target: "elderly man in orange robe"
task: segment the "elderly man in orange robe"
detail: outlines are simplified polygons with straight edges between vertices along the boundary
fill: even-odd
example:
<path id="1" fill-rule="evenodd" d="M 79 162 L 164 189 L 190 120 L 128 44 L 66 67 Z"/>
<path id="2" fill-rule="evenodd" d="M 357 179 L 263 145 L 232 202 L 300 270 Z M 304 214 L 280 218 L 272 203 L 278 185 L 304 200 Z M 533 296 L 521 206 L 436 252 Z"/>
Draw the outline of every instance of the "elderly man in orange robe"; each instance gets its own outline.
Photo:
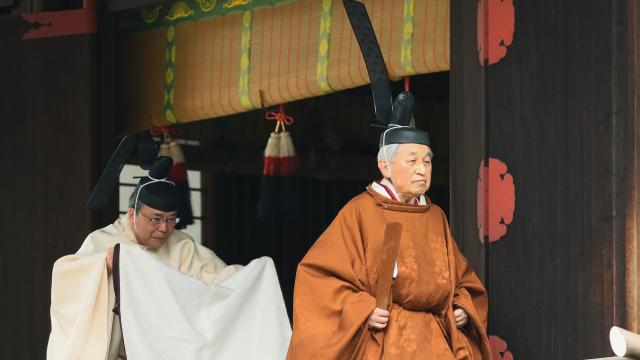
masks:
<path id="1" fill-rule="evenodd" d="M 451 360 L 472 359 L 492 360 L 486 333 L 488 300 L 485 289 L 452 238 L 445 213 L 424 195 L 430 186 L 433 158 L 428 134 L 412 127 L 392 125 L 381 136 L 378 165 L 383 178 L 369 185 L 365 191 L 348 202 L 308 252 L 298 267 L 294 293 L 293 334 L 286 359 L 396 359 L 400 360 L 423 359 Z M 387 224 L 400 224 L 401 230 L 396 237 L 397 251 L 390 255 L 385 230 Z M 387 306 L 379 307 L 379 281 L 390 283 Z M 388 263 L 394 271 L 384 271 L 384 257 L 394 257 Z"/>

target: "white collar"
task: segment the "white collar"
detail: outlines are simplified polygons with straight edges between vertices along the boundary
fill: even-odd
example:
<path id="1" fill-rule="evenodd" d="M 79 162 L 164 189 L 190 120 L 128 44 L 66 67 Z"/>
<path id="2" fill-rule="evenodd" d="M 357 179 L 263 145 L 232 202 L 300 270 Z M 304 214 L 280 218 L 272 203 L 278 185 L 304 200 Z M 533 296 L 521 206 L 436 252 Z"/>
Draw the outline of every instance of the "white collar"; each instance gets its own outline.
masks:
<path id="1" fill-rule="evenodd" d="M 379 181 L 374 181 L 371 185 L 372 189 L 383 196 L 389 199 L 396 200 L 399 198 L 398 193 L 391 181 L 386 177 Z M 418 205 L 422 205 L 422 206 L 426 205 L 426 199 L 424 195 L 420 195 L 418 199 Z"/>

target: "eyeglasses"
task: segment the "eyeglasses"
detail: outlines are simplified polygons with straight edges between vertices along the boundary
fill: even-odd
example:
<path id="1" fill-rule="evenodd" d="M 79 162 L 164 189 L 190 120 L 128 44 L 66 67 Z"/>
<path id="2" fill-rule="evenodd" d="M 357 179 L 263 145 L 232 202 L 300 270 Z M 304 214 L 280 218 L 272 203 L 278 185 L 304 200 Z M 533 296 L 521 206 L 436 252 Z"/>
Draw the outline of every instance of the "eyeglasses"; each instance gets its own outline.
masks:
<path id="1" fill-rule="evenodd" d="M 161 217 L 149 217 L 140 212 L 139 214 L 143 217 L 150 223 L 155 226 L 165 223 L 169 226 L 173 226 L 177 223 L 178 219 L 177 217 L 169 217 L 165 218 Z"/>

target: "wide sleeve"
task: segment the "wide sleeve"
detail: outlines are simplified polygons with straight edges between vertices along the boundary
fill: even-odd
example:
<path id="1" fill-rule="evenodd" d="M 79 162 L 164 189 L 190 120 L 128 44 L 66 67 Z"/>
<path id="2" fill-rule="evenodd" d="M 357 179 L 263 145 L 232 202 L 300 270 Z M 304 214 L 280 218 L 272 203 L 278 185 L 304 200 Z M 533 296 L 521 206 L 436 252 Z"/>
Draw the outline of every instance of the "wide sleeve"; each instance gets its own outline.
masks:
<path id="1" fill-rule="evenodd" d="M 488 312 L 488 298 L 486 290 L 481 282 L 469 264 L 467 260 L 457 247 L 455 241 L 452 241 L 454 247 L 454 251 L 456 266 L 456 273 L 457 277 L 456 286 L 454 293 L 454 306 L 460 307 L 476 316 L 483 328 L 486 329 Z"/>
<path id="2" fill-rule="evenodd" d="M 460 251 L 455 241 L 451 237 L 451 241 L 455 263 L 456 282 L 454 291 L 453 304 L 453 308 L 463 308 L 469 317 L 469 322 L 462 330 L 468 341 L 471 347 L 470 351 L 475 353 L 474 358 L 491 359 L 491 357 L 487 335 L 488 299 L 486 289 L 471 267 L 468 261 Z"/>
<path id="3" fill-rule="evenodd" d="M 370 294 L 366 271 L 367 267 L 359 225 L 361 220 L 359 214 L 353 206 L 347 205 L 339 214 L 311 248 L 298 266 L 294 290 L 293 333 L 288 353 L 287 359 L 342 359 L 353 351 L 364 324 L 375 307 L 375 298 Z"/>
<path id="4" fill-rule="evenodd" d="M 107 272 L 104 252 L 86 256 L 70 255 L 59 259 L 54 265 L 52 275 L 51 306 L 50 310 L 52 330 L 49 339 L 47 351 L 47 359 L 101 359 L 106 356 L 108 349 L 112 319 L 111 310 L 114 304 L 113 293 L 110 289 L 110 279 Z"/>

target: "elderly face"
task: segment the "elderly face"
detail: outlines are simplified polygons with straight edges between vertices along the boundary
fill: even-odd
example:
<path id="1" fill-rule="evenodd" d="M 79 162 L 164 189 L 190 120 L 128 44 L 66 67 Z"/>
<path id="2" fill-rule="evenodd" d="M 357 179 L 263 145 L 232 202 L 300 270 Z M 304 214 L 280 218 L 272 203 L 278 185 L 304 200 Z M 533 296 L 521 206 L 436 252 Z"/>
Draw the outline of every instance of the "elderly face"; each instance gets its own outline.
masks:
<path id="1" fill-rule="evenodd" d="M 145 205 L 143 205 L 138 214 L 134 216 L 135 212 L 133 208 L 128 208 L 128 217 L 134 233 L 139 244 L 143 245 L 151 249 L 158 249 L 164 245 L 172 234 L 176 223 L 176 211 L 170 212 L 166 212 L 154 209 Z"/>
<path id="2" fill-rule="evenodd" d="M 430 185 L 432 170 L 432 164 L 431 160 L 432 154 L 431 150 L 428 146 L 420 144 L 401 144 L 398 148 L 394 160 L 391 161 L 389 165 L 384 160 L 378 161 L 378 166 L 383 176 L 389 178 L 398 192 L 401 196 L 401 201 L 407 201 L 423 194 L 429 189 Z"/>

